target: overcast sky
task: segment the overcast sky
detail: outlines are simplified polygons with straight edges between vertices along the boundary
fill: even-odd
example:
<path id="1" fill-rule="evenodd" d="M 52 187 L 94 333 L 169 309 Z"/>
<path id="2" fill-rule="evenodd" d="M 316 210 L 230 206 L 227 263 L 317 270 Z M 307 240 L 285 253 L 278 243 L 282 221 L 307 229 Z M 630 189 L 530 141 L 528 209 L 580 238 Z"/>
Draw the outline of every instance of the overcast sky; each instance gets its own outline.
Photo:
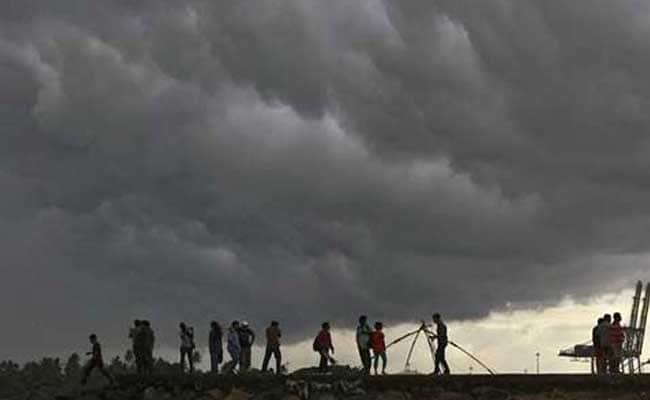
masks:
<path id="1" fill-rule="evenodd" d="M 243 317 L 261 327 L 271 318 L 282 321 L 289 343 L 308 339 L 324 319 L 342 328 L 352 326 L 360 312 L 393 325 L 411 322 L 439 310 L 452 321 L 483 321 L 492 311 L 552 308 L 568 296 L 580 302 L 630 287 L 647 272 L 650 222 L 650 3 L 643 1 L 396 1 L 361 0 L 171 1 L 8 0 L 0 2 L 0 309 L 6 328 L 1 333 L 3 357 L 22 359 L 79 348 L 91 330 L 100 335 L 107 347 L 120 345 L 133 317 L 150 318 L 159 331 L 160 345 L 176 346 L 176 326 L 180 319 L 201 327 L 213 318 L 224 322 Z"/>

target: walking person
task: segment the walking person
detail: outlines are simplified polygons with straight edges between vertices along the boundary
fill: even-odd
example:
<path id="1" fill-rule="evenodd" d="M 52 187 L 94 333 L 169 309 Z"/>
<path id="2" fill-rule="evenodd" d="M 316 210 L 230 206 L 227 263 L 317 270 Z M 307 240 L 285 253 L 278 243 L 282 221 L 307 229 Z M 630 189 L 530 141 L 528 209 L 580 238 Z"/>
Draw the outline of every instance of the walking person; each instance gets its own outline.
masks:
<path id="1" fill-rule="evenodd" d="M 234 371 L 236 367 L 240 364 L 240 356 L 241 350 L 239 334 L 239 330 L 240 326 L 238 321 L 233 321 L 230 326 L 227 333 L 227 350 L 230 356 L 231 360 L 224 365 L 223 369 L 223 373 L 226 374 Z"/>
<path id="2" fill-rule="evenodd" d="M 596 373 L 600 375 L 606 373 L 605 368 L 604 356 L 602 346 L 601 346 L 599 333 L 600 325 L 605 321 L 602 317 L 597 320 L 597 324 L 592 330 L 592 339 L 594 350 L 594 354 L 596 369 Z"/>
<path id="3" fill-rule="evenodd" d="M 240 371 L 246 371 L 251 368 L 252 346 L 255 341 L 255 334 L 246 321 L 242 321 L 239 331 L 240 345 L 241 350 L 240 357 Z"/>
<path id="4" fill-rule="evenodd" d="M 194 337 L 194 332 L 192 327 L 187 327 L 185 323 L 181 322 L 179 325 L 180 330 L 179 334 L 181 342 L 180 349 L 180 364 L 181 372 L 185 372 L 185 359 L 187 359 L 189 366 L 189 372 L 192 373 L 194 372 L 193 359 L 193 353 L 195 348 Z"/>
<path id="5" fill-rule="evenodd" d="M 281 374 L 281 363 L 282 357 L 280 349 L 280 340 L 282 333 L 279 327 L 279 323 L 276 321 L 272 321 L 269 326 L 266 330 L 266 346 L 265 353 L 262 366 L 262 373 L 267 371 L 270 358 L 273 355 L 275 359 L 276 366 L 275 373 L 279 375 Z"/>
<path id="6" fill-rule="evenodd" d="M 448 333 L 446 324 L 444 323 L 440 314 L 436 312 L 432 317 L 433 321 L 436 325 L 437 347 L 435 355 L 435 364 L 434 375 L 441 374 L 441 366 L 444 370 L 444 375 L 450 375 L 450 369 L 447 363 L 446 358 L 446 348 L 448 344 Z"/>
<path id="7" fill-rule="evenodd" d="M 211 372 L 215 373 L 219 373 L 219 366 L 223 361 L 223 347 L 222 342 L 223 338 L 223 334 L 221 326 L 215 321 L 211 321 L 211 328 L 209 334 L 209 346 L 211 366 Z"/>
<path id="8" fill-rule="evenodd" d="M 313 350 L 319 353 L 320 357 L 319 367 L 319 371 L 323 373 L 327 373 L 329 368 L 328 364 L 335 364 L 336 362 L 329 353 L 334 354 L 334 348 L 330 331 L 330 325 L 328 322 L 324 322 L 321 326 L 321 329 L 314 341 L 313 346 Z"/>
<path id="9" fill-rule="evenodd" d="M 374 326 L 375 329 L 372 333 L 370 342 L 374 357 L 374 372 L 376 376 L 378 373 L 378 368 L 379 360 L 382 359 L 382 375 L 386 374 L 387 359 L 386 352 L 385 336 L 383 332 L 383 326 L 382 322 L 376 322 Z"/>
<path id="10" fill-rule="evenodd" d="M 610 338 L 611 314 L 605 314 L 602 319 L 602 323 L 600 324 L 597 332 L 598 336 L 599 345 L 602 352 L 602 372 L 606 374 L 611 372 L 610 360 L 612 357 L 612 350 Z"/>
<path id="11" fill-rule="evenodd" d="M 147 319 L 142 322 L 142 328 L 143 361 L 144 367 L 143 369 L 146 374 L 153 374 L 154 364 L 153 350 L 155 345 L 155 335 L 150 323 Z"/>
<path id="12" fill-rule="evenodd" d="M 110 385 L 113 387 L 114 381 L 111 375 L 104 368 L 101 346 L 97 339 L 97 337 L 94 333 L 89 336 L 89 340 L 92 346 L 91 351 L 86 353 L 86 355 L 90 355 L 91 359 L 87 362 L 83 369 L 82 376 L 81 384 L 85 385 L 93 369 L 99 370 L 102 375 L 108 380 Z"/>
<path id="13" fill-rule="evenodd" d="M 370 327 L 367 322 L 367 316 L 363 315 L 360 316 L 358 321 L 359 323 L 356 330 L 356 339 L 358 351 L 361 359 L 364 374 L 369 374 L 371 366 L 370 347 L 370 336 L 372 332 Z"/>
<path id="14" fill-rule="evenodd" d="M 625 334 L 624 329 L 621 325 L 622 318 L 620 313 L 616 312 L 613 316 L 613 321 L 610 327 L 609 332 L 611 351 L 609 362 L 610 373 L 615 374 L 620 373 L 620 369 L 623 353 L 623 344 L 625 340 Z"/>

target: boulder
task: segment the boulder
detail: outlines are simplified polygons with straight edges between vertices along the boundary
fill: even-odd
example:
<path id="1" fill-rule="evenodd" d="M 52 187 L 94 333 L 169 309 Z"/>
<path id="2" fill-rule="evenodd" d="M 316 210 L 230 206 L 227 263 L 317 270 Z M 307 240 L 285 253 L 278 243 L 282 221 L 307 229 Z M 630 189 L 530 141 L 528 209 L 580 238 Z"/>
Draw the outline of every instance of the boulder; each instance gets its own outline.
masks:
<path id="1" fill-rule="evenodd" d="M 467 395 L 462 393 L 454 392 L 442 392 L 436 396 L 436 400 L 469 400 L 472 398 Z"/>
<path id="2" fill-rule="evenodd" d="M 159 397 L 157 390 L 153 387 L 149 386 L 151 387 L 148 387 L 143 391 L 142 396 L 143 400 L 157 400 Z"/>
<path id="3" fill-rule="evenodd" d="M 472 391 L 472 396 L 477 400 L 511 400 L 512 398 L 509 392 L 501 389 L 497 389 L 492 387 L 480 387 Z"/>
<path id="4" fill-rule="evenodd" d="M 252 395 L 249 393 L 237 388 L 233 388 L 228 395 L 223 398 L 223 400 L 247 400 L 251 399 Z"/>
<path id="5" fill-rule="evenodd" d="M 206 392 L 206 395 L 212 399 L 213 400 L 221 400 L 226 396 L 224 392 L 221 390 L 217 388 L 213 389 L 212 389 Z"/>

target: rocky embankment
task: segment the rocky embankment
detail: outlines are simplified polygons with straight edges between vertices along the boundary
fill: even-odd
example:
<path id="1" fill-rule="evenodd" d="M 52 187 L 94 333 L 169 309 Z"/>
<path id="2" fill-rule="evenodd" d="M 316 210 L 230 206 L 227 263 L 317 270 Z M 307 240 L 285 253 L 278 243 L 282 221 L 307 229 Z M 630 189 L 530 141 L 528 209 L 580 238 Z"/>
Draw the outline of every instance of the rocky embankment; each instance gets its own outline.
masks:
<path id="1" fill-rule="evenodd" d="M 461 376 L 435 377 L 419 375 L 395 375 L 376 377 L 363 377 L 354 372 L 325 375 L 312 374 L 309 370 L 281 377 L 254 372 L 240 376 L 216 376 L 205 374 L 189 376 L 177 375 L 155 376 L 143 379 L 128 375 L 118 377 L 117 382 L 113 387 L 108 387 L 98 379 L 85 387 L 74 385 L 21 387 L 1 387 L 0 395 L 1 400 L 513 400 L 517 399 L 524 400 L 596 400 L 600 399 L 625 400 L 650 399 L 650 376 L 642 375 L 599 378 L 587 375 L 537 375 Z"/>

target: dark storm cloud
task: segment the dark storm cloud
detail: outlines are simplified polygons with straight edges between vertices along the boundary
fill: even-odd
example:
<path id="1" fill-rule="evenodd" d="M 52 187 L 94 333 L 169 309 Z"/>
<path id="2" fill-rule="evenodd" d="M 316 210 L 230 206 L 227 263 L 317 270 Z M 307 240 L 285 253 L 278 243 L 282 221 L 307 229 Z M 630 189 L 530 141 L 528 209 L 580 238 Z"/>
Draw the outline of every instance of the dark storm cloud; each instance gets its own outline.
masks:
<path id="1" fill-rule="evenodd" d="M 7 356 L 68 349 L 92 328 L 117 344 L 132 316 L 148 315 L 161 330 L 162 341 L 172 345 L 175 322 L 183 318 L 197 324 L 243 316 L 260 324 L 271 318 L 282 319 L 296 339 L 324 318 L 347 324 L 361 311 L 393 321 L 410 320 L 440 308 L 454 318 L 473 318 L 509 304 L 550 303 L 570 293 L 580 296 L 623 286 L 623 273 L 640 274 L 639 257 L 649 250 L 644 236 L 650 224 L 648 113 L 648 6 L 641 2 L 575 2 L 549 5 L 543 2 L 467 2 L 454 0 L 411 2 L 350 1 L 162 2 L 9 1 L 0 5 L 0 263 L 3 269 L 1 311 L 18 329 L 6 332 Z"/>

